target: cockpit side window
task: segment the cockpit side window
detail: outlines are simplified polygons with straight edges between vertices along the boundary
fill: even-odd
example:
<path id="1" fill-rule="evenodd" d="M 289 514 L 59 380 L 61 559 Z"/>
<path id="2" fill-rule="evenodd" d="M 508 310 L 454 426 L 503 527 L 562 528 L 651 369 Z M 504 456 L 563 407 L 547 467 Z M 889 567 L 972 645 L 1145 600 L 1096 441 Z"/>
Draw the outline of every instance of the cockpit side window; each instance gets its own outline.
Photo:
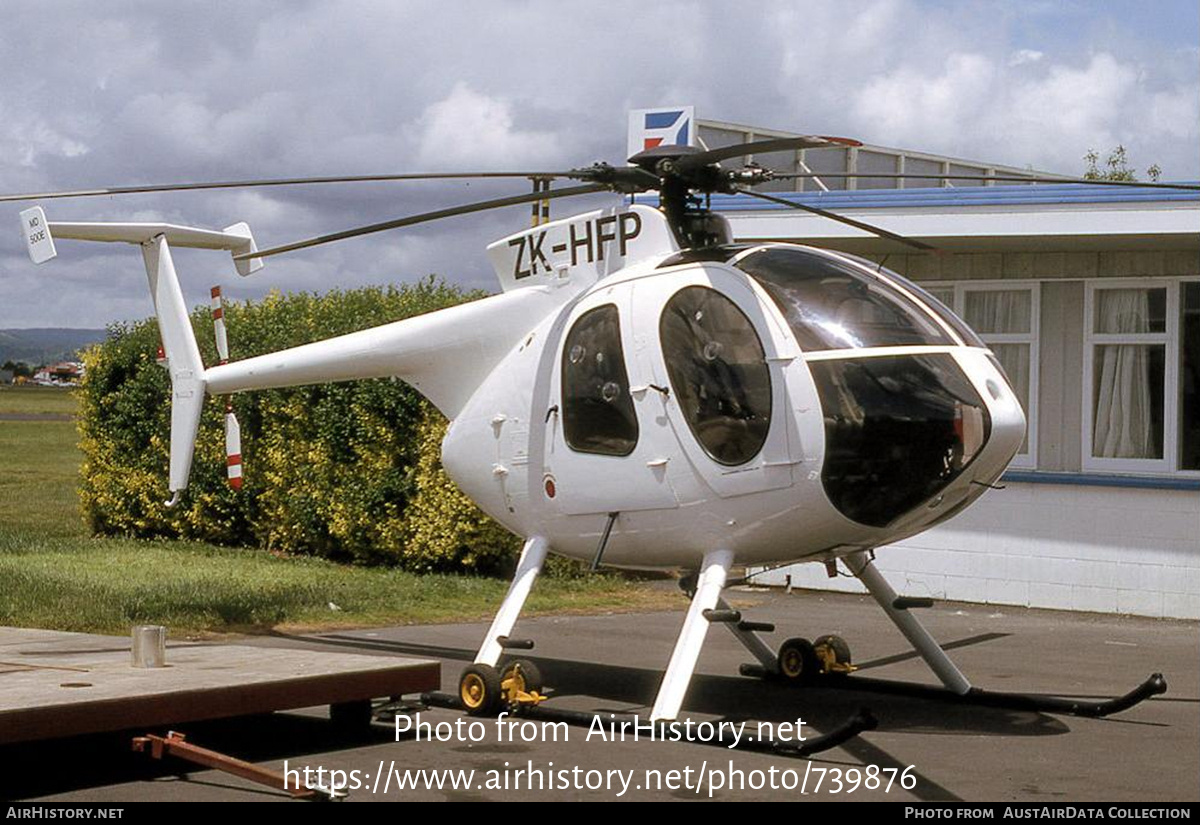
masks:
<path id="1" fill-rule="evenodd" d="M 718 463 L 732 467 L 748 462 L 760 452 L 768 435 L 772 407 L 771 382 L 762 344 L 748 317 L 726 296 L 708 287 L 690 286 L 674 294 L 666 304 L 660 317 L 659 332 L 670 383 L 689 428 L 706 453 Z"/>
<path id="2" fill-rule="evenodd" d="M 848 262 L 800 248 L 768 247 L 750 254 L 733 264 L 753 278 L 765 289 L 784 315 L 802 349 L 811 351 L 891 346 L 932 345 L 952 346 L 957 343 L 929 313 L 882 278 L 874 277 Z"/>
<path id="3" fill-rule="evenodd" d="M 578 452 L 617 456 L 625 456 L 633 452 L 638 440 L 638 424 L 630 393 L 621 340 L 618 308 L 611 303 L 585 312 L 573 325 L 564 342 L 562 370 L 563 422 L 565 440 L 570 448 Z"/>

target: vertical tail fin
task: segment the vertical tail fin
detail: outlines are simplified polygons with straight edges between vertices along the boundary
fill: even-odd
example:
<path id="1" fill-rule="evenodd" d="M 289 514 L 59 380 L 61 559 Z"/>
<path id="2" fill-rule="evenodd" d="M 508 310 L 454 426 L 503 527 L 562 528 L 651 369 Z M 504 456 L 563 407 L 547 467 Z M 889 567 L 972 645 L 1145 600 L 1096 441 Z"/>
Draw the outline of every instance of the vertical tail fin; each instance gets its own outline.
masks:
<path id="1" fill-rule="evenodd" d="M 154 303 L 172 386 L 170 470 L 169 474 L 170 506 L 178 503 L 182 490 L 187 486 L 205 393 L 204 368 L 180 287 L 167 239 L 160 234 L 142 246 L 149 286 Z"/>
<path id="2" fill-rule="evenodd" d="M 256 245 L 247 224 L 239 223 L 219 231 L 159 223 L 98 223 L 48 222 L 40 206 L 21 212 L 23 235 L 33 263 L 42 263 L 57 256 L 54 238 L 108 242 L 131 243 L 141 245 L 151 294 L 159 324 L 165 362 L 172 384 L 170 474 L 169 489 L 173 495 L 167 506 L 177 504 L 188 481 L 206 388 L 206 375 L 172 259 L 170 245 L 226 250 L 235 255 L 253 251 Z M 233 444 L 240 454 L 240 433 L 235 418 L 231 424 L 227 421 L 227 445 Z M 236 262 L 237 271 L 244 277 L 261 267 L 261 261 Z"/>

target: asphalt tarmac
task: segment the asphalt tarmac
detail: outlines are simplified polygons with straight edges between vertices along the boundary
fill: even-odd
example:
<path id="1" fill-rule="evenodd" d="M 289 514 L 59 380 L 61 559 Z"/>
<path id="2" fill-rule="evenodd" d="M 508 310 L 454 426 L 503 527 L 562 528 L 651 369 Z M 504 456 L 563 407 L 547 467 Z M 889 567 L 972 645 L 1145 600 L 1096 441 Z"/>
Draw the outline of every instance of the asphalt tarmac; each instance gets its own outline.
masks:
<path id="1" fill-rule="evenodd" d="M 363 729 L 332 724 L 325 709 L 189 726 L 189 741 L 278 770 L 336 771 L 350 785 L 348 801 L 477 800 L 846 800 L 1088 803 L 1200 801 L 1200 623 L 942 602 L 918 615 L 975 686 L 991 690 L 1097 698 L 1124 694 L 1153 672 L 1164 673 L 1169 692 L 1105 719 L 967 705 L 878 683 L 868 691 L 853 679 L 936 685 L 934 678 L 874 603 L 864 596 L 742 589 L 727 592 L 726 598 L 750 620 L 773 622 L 779 629 L 765 638 L 774 647 L 790 636 L 842 635 L 861 670 L 844 683 L 796 688 L 736 675 L 749 656 L 722 626 L 712 627 L 685 705 L 677 741 L 648 741 L 647 731 L 618 742 L 610 729 L 546 725 L 531 719 L 481 721 L 473 727 L 461 712 L 410 704 Z M 554 692 L 546 707 L 600 714 L 647 714 L 682 620 L 683 598 L 679 612 L 523 619 L 513 635 L 537 641 L 531 657 Z M 128 734 L 68 739 L 0 750 L 0 797 L 61 802 L 286 800 L 283 794 L 225 774 L 131 754 Z M 436 658 L 442 662 L 443 691 L 454 692 L 461 669 L 472 659 L 487 625 L 473 623 L 252 638 L 250 644 Z M 779 739 L 811 738 L 830 731 L 865 707 L 879 727 L 810 758 L 748 751 L 700 741 L 719 725 L 727 738 L 771 732 Z"/>

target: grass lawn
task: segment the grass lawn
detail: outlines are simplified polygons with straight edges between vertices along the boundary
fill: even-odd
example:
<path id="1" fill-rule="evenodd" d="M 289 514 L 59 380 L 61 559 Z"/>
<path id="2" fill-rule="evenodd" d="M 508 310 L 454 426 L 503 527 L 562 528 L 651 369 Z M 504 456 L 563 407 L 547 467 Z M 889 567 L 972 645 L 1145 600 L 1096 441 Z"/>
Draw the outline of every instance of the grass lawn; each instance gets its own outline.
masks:
<path id="1" fill-rule="evenodd" d="M 0 386 L 0 414 L 8 413 L 27 414 L 59 414 L 74 415 L 77 408 L 77 403 L 73 389 L 31 385 L 27 386 Z"/>
<path id="2" fill-rule="evenodd" d="M 236 632 L 276 627 L 293 630 L 390 624 L 466 621 L 490 617 L 502 599 L 509 583 L 498 579 L 445 575 L 419 575 L 384 569 L 351 567 L 310 558 L 279 558 L 260 550 L 223 548 L 195 542 L 88 537 L 79 516 L 76 493 L 79 460 L 73 423 L 53 421 L 0 421 L 0 625 L 125 634 L 136 623 L 165 624 L 175 637 L 210 632 Z M 673 592 L 612 576 L 579 578 L 542 578 L 527 603 L 528 613 L 622 611 L 640 609 L 681 609 L 686 603 Z"/>

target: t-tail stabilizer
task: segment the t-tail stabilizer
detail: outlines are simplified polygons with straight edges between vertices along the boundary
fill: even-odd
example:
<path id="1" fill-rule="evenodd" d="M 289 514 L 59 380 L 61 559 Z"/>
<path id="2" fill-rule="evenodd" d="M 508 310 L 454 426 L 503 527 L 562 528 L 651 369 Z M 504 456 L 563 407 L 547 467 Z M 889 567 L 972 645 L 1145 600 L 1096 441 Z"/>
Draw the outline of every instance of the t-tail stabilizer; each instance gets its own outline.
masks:
<path id="1" fill-rule="evenodd" d="M 136 244 L 141 247 L 150 289 L 155 308 L 172 389 L 169 489 L 172 494 L 168 507 L 178 503 L 182 490 L 187 486 L 206 388 L 205 372 L 171 255 L 171 246 L 226 250 L 235 255 L 257 250 L 248 226 L 243 222 L 219 231 L 157 223 L 50 223 L 39 206 L 21 212 L 22 228 L 30 256 L 34 263 L 44 263 L 56 256 L 55 238 Z M 235 261 L 239 275 L 248 275 L 262 267 L 261 260 Z"/>

